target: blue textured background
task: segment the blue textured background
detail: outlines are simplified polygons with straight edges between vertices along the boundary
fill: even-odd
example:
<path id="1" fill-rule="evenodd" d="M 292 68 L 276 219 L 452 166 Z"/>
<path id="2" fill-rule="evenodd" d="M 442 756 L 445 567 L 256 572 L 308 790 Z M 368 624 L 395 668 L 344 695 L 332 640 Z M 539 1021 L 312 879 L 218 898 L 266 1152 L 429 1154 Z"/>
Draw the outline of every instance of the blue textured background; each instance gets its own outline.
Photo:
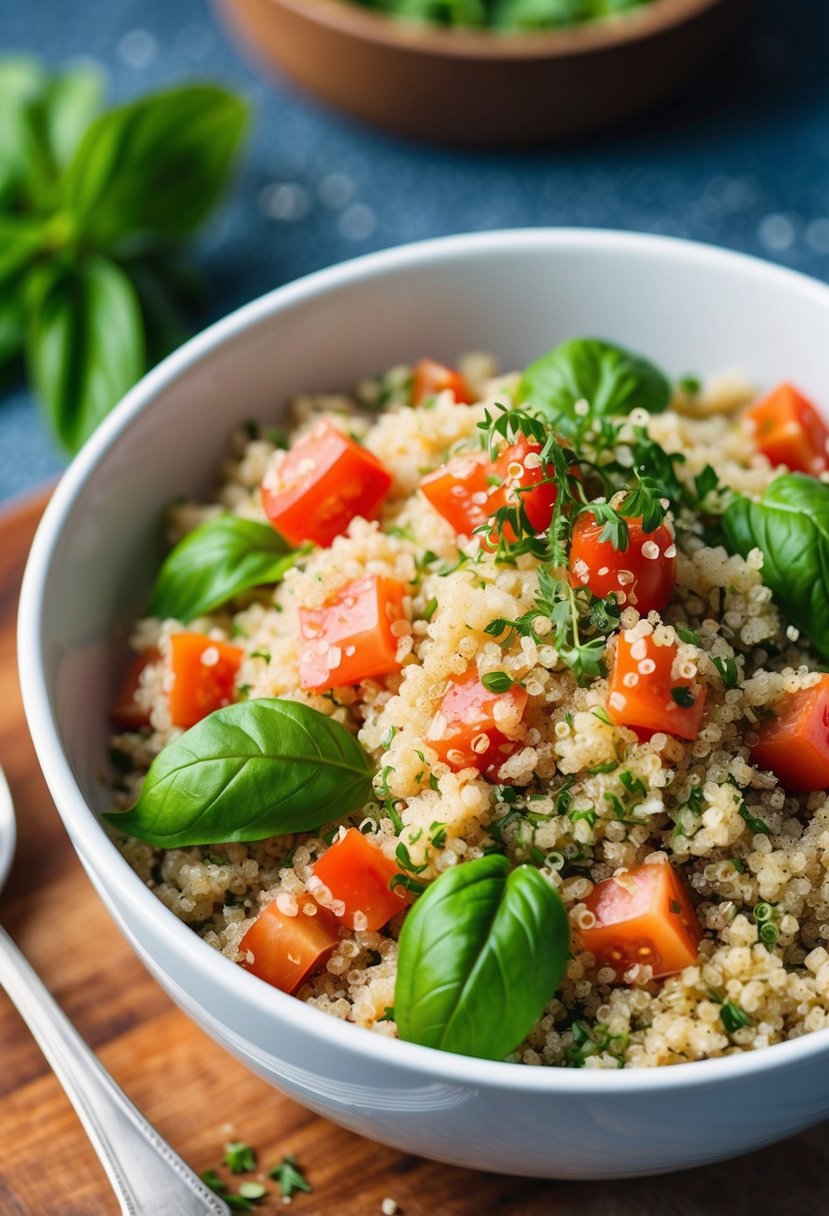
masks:
<path id="1" fill-rule="evenodd" d="M 108 70 L 112 98 L 125 98 L 169 82 L 200 76 L 225 80 L 253 97 L 258 114 L 242 177 L 232 197 L 197 250 L 212 287 L 201 321 L 210 320 L 268 289 L 323 266 L 371 250 L 444 233 L 530 225 L 594 225 L 682 235 L 760 254 L 829 279 L 829 0 L 755 0 L 754 27 L 729 60 L 659 115 L 576 147 L 523 153 L 465 153 L 395 140 L 324 109 L 286 86 L 263 83 L 247 68 L 216 26 L 205 0 L 0 0 L 0 50 L 32 50 L 54 63 L 78 56 L 92 57 Z M 23 386 L 0 398 L 0 499 L 12 497 L 55 473 L 63 463 Z"/>

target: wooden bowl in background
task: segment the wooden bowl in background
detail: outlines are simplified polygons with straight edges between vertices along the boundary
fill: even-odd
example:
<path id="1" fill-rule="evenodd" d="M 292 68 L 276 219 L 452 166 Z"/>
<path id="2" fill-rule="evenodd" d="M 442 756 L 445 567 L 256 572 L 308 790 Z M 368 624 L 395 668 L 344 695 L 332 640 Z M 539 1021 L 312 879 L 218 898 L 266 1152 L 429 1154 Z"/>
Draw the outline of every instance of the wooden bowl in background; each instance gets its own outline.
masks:
<path id="1" fill-rule="evenodd" d="M 644 110 L 680 87 L 739 29 L 751 0 L 660 0 L 615 20 L 536 34 L 497 34 L 486 31 L 431 28 L 401 22 L 345 0 L 213 0 L 230 29 L 259 64 L 278 69 L 326 101 L 364 119 L 404 134 L 456 144 L 499 146 L 536 143 L 580 134 L 624 119 Z"/>

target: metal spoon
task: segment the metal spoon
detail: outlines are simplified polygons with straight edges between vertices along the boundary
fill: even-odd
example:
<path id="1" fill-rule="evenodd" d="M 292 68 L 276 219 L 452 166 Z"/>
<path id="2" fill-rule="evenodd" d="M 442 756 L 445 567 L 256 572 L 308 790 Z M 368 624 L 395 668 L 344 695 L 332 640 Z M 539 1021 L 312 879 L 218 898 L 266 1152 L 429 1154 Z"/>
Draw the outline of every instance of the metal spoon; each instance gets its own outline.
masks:
<path id="1" fill-rule="evenodd" d="M 132 1104 L 79 1035 L 5 931 L 0 926 L 0 983 L 22 1016 L 73 1105 L 119 1199 L 123 1216 L 231 1216 L 227 1205 L 203 1183 Z M 5 777 L 0 767 L 0 890 L 6 880 L 14 851 L 16 835 L 13 803 Z"/>

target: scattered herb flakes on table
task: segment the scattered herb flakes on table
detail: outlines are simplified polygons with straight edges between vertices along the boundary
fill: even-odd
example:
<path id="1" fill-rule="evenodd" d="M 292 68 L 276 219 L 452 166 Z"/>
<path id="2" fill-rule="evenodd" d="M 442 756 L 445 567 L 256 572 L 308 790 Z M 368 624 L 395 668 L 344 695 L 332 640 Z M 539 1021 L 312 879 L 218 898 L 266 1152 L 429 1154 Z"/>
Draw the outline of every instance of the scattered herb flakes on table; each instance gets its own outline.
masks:
<path id="1" fill-rule="evenodd" d="M 485 1058 L 574 1067 L 656 1066 L 760 1047 L 826 1025 L 829 1011 L 829 902 L 824 837 L 829 827 L 829 679 L 818 667 L 829 646 L 823 571 L 829 568 L 828 432 L 812 403 L 790 384 L 757 401 L 747 386 L 739 414 L 692 376 L 675 386 L 651 361 L 603 340 L 567 341 L 519 375 L 500 377 L 480 355 L 447 369 L 431 360 L 365 382 L 352 397 L 304 397 L 287 447 L 265 428 L 234 435 L 226 478 L 213 503 L 171 509 L 172 549 L 133 641 L 137 654 L 114 711 L 122 809 L 109 816 L 125 856 L 171 911 L 232 960 L 314 1007 L 391 1037 Z"/>

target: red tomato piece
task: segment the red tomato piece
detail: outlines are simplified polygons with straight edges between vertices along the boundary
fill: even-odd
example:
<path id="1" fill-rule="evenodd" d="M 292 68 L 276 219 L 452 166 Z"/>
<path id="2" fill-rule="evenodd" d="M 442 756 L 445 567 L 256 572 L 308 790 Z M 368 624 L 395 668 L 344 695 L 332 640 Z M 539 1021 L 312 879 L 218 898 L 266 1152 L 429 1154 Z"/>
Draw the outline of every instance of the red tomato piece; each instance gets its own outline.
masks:
<path id="1" fill-rule="evenodd" d="M 326 547 L 345 530 L 354 516 L 372 517 L 387 494 L 392 482 L 391 476 L 376 456 L 341 432 L 328 421 L 321 420 L 285 454 L 279 453 L 263 479 L 261 492 L 264 509 L 273 527 L 294 546 L 308 540 Z"/>
<path id="2" fill-rule="evenodd" d="M 520 435 L 514 444 L 510 445 L 492 463 L 483 452 L 458 455 L 424 478 L 420 488 L 430 503 L 451 525 L 458 534 L 470 536 L 502 507 L 522 505 L 533 529 L 537 532 L 545 531 L 551 521 L 557 490 L 555 483 L 547 480 L 548 475 L 539 458 L 542 447 Z M 514 530 L 509 526 L 507 540 L 515 540 Z M 498 542 L 494 531 L 487 539 L 490 544 Z"/>
<path id="3" fill-rule="evenodd" d="M 594 927 L 578 930 L 583 948 L 595 956 L 597 965 L 612 967 L 619 979 L 633 964 L 650 965 L 656 978 L 673 974 L 696 962 L 702 930 L 689 894 L 676 870 L 668 862 L 641 865 L 597 884 L 584 902 L 595 918 Z"/>
<path id="4" fill-rule="evenodd" d="M 466 380 L 461 373 L 430 358 L 423 358 L 415 366 L 413 370 L 412 395 L 412 404 L 416 406 L 422 404 L 430 398 L 445 390 L 451 390 L 457 404 L 470 404 L 473 400 L 473 396 Z"/>
<path id="5" fill-rule="evenodd" d="M 330 891 L 332 898 L 345 904 L 345 910 L 339 918 L 349 928 L 377 931 L 406 906 L 406 899 L 399 891 L 390 889 L 389 883 L 400 871 L 393 861 L 388 860 L 378 847 L 356 828 L 350 828 L 343 837 L 334 842 L 313 866 L 313 875 Z"/>
<path id="6" fill-rule="evenodd" d="M 674 645 L 657 646 L 650 636 L 630 642 L 622 632 L 618 639 L 614 663 L 609 682 L 608 713 L 614 723 L 649 733 L 660 731 L 689 740 L 695 740 L 698 736 L 707 693 L 706 686 L 695 678 L 671 675 L 678 648 Z"/>
<path id="7" fill-rule="evenodd" d="M 393 627 L 403 616 L 403 584 L 385 576 L 370 575 L 348 584 L 320 608 L 300 608 L 299 613 L 300 637 L 300 684 L 303 689 L 320 692 L 390 673 L 400 667 L 396 657 L 399 640 Z"/>
<path id="8" fill-rule="evenodd" d="M 816 475 L 827 469 L 827 446 L 829 442 L 829 430 L 814 405 L 791 384 L 783 383 L 766 397 L 745 411 L 744 417 L 753 424 L 758 449 L 775 465 L 784 464 L 791 470 Z"/>
<path id="9" fill-rule="evenodd" d="M 755 766 L 772 771 L 788 792 L 808 792 L 829 789 L 829 675 L 823 674 L 819 683 L 814 686 L 783 697 L 774 707 L 775 717 L 763 723 L 758 730 L 759 740 L 751 749 L 751 756 Z"/>
<path id="10" fill-rule="evenodd" d="M 280 910 L 275 899 L 263 908 L 240 942 L 240 950 L 243 957 L 242 966 L 273 986 L 287 993 L 293 993 L 308 974 L 322 965 L 332 953 L 339 940 L 339 926 L 337 920 L 325 910 L 320 908 L 310 896 L 306 895 L 296 900 L 297 915 L 288 915 Z M 249 952 L 252 956 L 252 961 L 244 957 Z"/>
<path id="11" fill-rule="evenodd" d="M 551 477 L 551 466 L 543 467 L 540 457 L 542 446 L 520 435 L 513 444 L 504 449 L 494 464 L 495 475 L 503 482 L 493 510 L 505 505 L 522 505 L 529 521 L 536 533 L 547 530 L 552 519 L 554 505 L 557 497 L 557 486 Z"/>
<path id="12" fill-rule="evenodd" d="M 472 666 L 462 676 L 452 677 L 427 734 L 427 742 L 437 753 L 440 759 L 456 771 L 469 767 L 475 767 L 486 776 L 494 777 L 502 764 L 521 744 L 510 737 L 499 727 L 508 723 L 512 732 L 526 707 L 527 695 L 525 688 L 514 684 L 504 693 L 494 693 L 487 690 L 480 681 L 476 668 Z"/>
<path id="13" fill-rule="evenodd" d="M 140 685 L 142 672 L 149 666 L 160 661 L 161 656 L 159 651 L 154 648 L 135 656 L 124 678 L 111 712 L 111 717 L 115 726 L 124 731 L 138 731 L 151 725 L 148 711 L 136 701 L 136 694 Z"/>
<path id="14" fill-rule="evenodd" d="M 628 518 L 628 548 L 618 551 L 610 541 L 599 540 L 604 527 L 589 511 L 579 514 L 573 529 L 569 563 L 570 581 L 573 587 L 585 586 L 599 599 L 615 594 L 617 603 L 634 605 L 643 617 L 651 611 L 662 612 L 670 602 L 675 584 L 676 570 L 676 545 L 671 529 L 664 523 L 648 534 L 643 531 L 641 517 Z"/>
<path id="15" fill-rule="evenodd" d="M 235 681 L 243 655 L 241 648 L 195 633 L 184 632 L 171 635 L 169 664 L 172 678 L 168 699 L 171 721 L 175 727 L 189 728 L 212 712 L 233 702 L 236 698 Z"/>
<path id="16" fill-rule="evenodd" d="M 500 489 L 487 480 L 493 473 L 493 468 L 483 452 L 455 456 L 442 466 L 425 476 L 420 485 L 421 490 L 434 509 L 448 521 L 457 534 L 471 536 L 477 528 L 485 524 L 499 504 L 492 499 Z"/>

